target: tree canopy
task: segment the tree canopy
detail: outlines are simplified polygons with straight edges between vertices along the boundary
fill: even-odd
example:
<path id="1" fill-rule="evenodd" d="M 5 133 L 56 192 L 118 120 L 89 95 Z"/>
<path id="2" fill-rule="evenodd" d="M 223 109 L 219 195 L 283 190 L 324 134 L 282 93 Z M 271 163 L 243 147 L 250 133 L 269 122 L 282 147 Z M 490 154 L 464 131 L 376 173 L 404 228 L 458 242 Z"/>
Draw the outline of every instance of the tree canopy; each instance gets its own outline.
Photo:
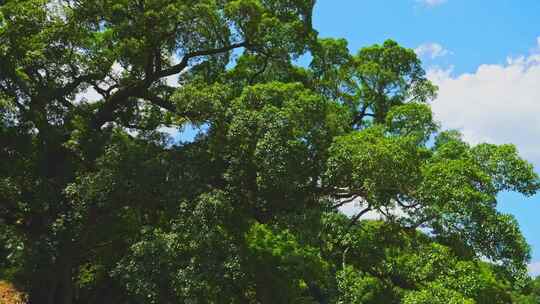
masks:
<path id="1" fill-rule="evenodd" d="M 539 303 L 540 285 L 526 274 L 531 252 L 513 216 L 496 211 L 498 193 L 511 190 L 530 197 L 540 189 L 540 178 L 512 145 L 468 144 L 456 130 L 443 130 L 433 118 L 429 104 L 438 90 L 428 79 L 415 52 L 389 40 L 351 54 L 344 39 L 320 38 L 310 22 L 315 0 L 141 0 L 133 1 L 81 0 L 74 1 L 10 0 L 0 2 L 0 279 L 7 279 L 28 295 L 28 303 L 407 303 Z M 192 141 L 175 138 L 165 130 L 180 130 L 199 127 L 200 132 Z M 346 217 L 339 208 L 353 204 L 357 213 Z M 296 59 L 308 53 L 311 63 L 301 66 Z"/>

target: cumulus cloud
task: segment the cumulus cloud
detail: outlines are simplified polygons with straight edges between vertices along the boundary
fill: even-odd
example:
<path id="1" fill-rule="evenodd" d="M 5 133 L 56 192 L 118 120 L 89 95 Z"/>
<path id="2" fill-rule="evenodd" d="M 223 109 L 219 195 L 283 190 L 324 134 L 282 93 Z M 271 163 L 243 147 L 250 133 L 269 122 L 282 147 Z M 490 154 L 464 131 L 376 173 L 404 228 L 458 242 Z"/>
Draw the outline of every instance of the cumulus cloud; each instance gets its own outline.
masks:
<path id="1" fill-rule="evenodd" d="M 407 217 L 407 215 L 402 209 L 398 207 L 392 208 L 386 208 L 383 213 L 376 210 L 372 210 L 364 214 L 361 218 L 361 220 L 385 220 L 387 217 L 387 215 L 391 216 L 395 218 L 400 218 Z M 355 200 L 342 206 L 339 209 L 341 212 L 350 217 L 352 217 L 359 213 L 359 212 L 365 208 L 365 202 L 362 202 L 362 200 Z"/>
<path id="2" fill-rule="evenodd" d="M 452 69 L 444 69 L 436 68 L 428 69 L 428 76 L 439 88 L 439 96 L 432 104 L 435 117 L 445 129 L 458 129 L 462 131 L 466 140 L 474 144 L 482 142 L 488 142 L 497 144 L 514 143 L 524 157 L 540 166 L 540 36 L 538 44 L 529 55 L 514 58 L 508 57 L 506 64 L 483 64 L 473 73 L 452 76 Z"/>
<path id="3" fill-rule="evenodd" d="M 102 99 L 104 97 L 96 91 L 93 87 L 88 87 L 83 91 L 76 95 L 74 101 L 77 103 L 84 101 L 88 103 L 94 103 Z M 163 79 L 165 83 L 169 86 L 174 87 L 179 87 L 179 77 L 189 71 L 189 67 L 179 74 L 175 74 L 168 76 Z M 115 79 L 121 78 L 121 74 L 126 70 L 117 62 L 112 65 L 110 75 Z M 179 64 L 180 60 L 176 55 L 170 58 L 172 65 Z"/>
<path id="4" fill-rule="evenodd" d="M 528 270 L 530 275 L 534 277 L 539 276 L 540 276 L 540 261 L 538 262 L 534 262 L 528 265 Z"/>
<path id="5" fill-rule="evenodd" d="M 421 57 L 425 57 L 433 59 L 451 54 L 451 52 L 443 47 L 442 45 L 438 43 L 431 42 L 429 43 L 425 43 L 420 45 L 416 48 L 414 50 L 417 55 Z"/>
<path id="6" fill-rule="evenodd" d="M 448 1 L 446 0 L 417 0 L 417 2 L 419 2 L 427 6 L 432 7 L 440 5 Z"/>
<path id="7" fill-rule="evenodd" d="M 538 37 L 537 38 L 537 45 L 535 46 L 531 52 L 536 53 L 540 53 L 540 36 Z"/>

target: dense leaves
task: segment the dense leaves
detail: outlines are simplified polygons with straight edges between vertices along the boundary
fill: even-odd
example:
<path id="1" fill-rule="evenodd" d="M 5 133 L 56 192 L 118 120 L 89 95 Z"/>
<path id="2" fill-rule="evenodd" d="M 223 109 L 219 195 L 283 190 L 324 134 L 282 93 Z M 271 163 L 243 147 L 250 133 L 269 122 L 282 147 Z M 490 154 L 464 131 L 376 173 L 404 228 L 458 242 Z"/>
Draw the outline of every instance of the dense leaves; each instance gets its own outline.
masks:
<path id="1" fill-rule="evenodd" d="M 439 130 L 428 103 L 436 94 L 414 52 L 390 40 L 350 54 L 345 40 L 318 39 L 310 21 L 314 0 L 235 0 L 53 1 L 0 1 L 0 279 L 8 279 L 28 295 L 31 303 L 538 303 L 538 278 L 534 281 L 525 273 L 530 251 L 514 217 L 496 211 L 498 194 L 507 190 L 533 196 L 540 187 L 540 180 L 529 163 L 520 158 L 514 146 L 486 144 L 472 146 L 462 140 L 458 132 Z M 201 130 L 191 141 L 177 132 L 188 128 Z M 299 67 L 294 61 L 308 52 L 311 64 Z M 346 217 L 340 210 L 344 206 L 355 213 Z"/>

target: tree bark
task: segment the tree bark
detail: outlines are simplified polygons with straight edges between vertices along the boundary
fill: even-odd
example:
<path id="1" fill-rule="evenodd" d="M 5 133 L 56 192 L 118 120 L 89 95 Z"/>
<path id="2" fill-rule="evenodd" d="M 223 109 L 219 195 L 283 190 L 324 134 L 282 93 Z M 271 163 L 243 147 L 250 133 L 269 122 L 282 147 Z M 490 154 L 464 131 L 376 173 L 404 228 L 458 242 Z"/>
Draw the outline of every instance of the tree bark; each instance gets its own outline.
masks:
<path id="1" fill-rule="evenodd" d="M 55 296 L 57 288 L 57 278 L 54 274 L 54 269 L 51 268 L 45 269 L 42 268 L 33 274 L 31 285 L 31 289 L 29 291 L 28 304 L 55 304 Z"/>
<path id="2" fill-rule="evenodd" d="M 45 265 L 36 271 L 31 279 L 31 288 L 29 292 L 29 304 L 72 304 L 74 300 L 73 264 L 73 258 L 71 255 L 70 251 L 66 251 L 58 258 L 57 262 Z"/>
<path id="3" fill-rule="evenodd" d="M 57 288 L 58 293 L 57 297 L 58 299 L 55 303 L 62 304 L 70 304 L 73 302 L 74 288 L 72 273 L 73 271 L 72 259 L 70 256 L 66 256 L 59 266 L 59 270 L 60 284 L 58 290 Z"/>

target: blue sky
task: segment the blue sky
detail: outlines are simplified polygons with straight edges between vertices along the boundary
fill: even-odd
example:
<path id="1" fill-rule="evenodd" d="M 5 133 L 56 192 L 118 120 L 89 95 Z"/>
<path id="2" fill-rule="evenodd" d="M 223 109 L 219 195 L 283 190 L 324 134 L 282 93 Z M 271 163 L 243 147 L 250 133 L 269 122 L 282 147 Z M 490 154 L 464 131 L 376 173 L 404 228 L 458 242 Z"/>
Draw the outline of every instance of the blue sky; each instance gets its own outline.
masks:
<path id="1" fill-rule="evenodd" d="M 499 144 L 506 143 L 515 143 L 522 155 L 540 169 L 540 120 L 536 118 L 540 113 L 540 0 L 491 0 L 318 0 L 314 14 L 314 26 L 322 37 L 347 38 L 351 52 L 356 52 L 359 48 L 392 38 L 404 46 L 415 49 L 422 59 L 429 76 L 440 88 L 439 96 L 432 104 L 437 119 L 441 122 L 443 127 L 461 129 L 467 140 L 473 144 L 486 141 Z M 522 230 L 533 249 L 533 256 L 530 268 L 531 273 L 540 274 L 540 195 L 529 199 L 511 192 L 500 195 L 499 210 L 512 214 L 517 218 Z"/>
<path id="2" fill-rule="evenodd" d="M 318 0 L 314 14 L 314 25 L 322 37 L 342 37 L 348 39 L 351 51 L 355 52 L 362 46 L 380 42 L 389 37 L 408 47 L 414 48 L 426 42 L 437 42 L 451 51 L 450 55 L 436 61 L 441 64 L 454 64 L 458 73 L 474 71 L 481 63 L 504 63 L 506 56 L 527 54 L 540 34 L 540 0 L 500 0 L 496 1 L 478 0 L 429 0 L 425 1 L 407 0 Z"/>

